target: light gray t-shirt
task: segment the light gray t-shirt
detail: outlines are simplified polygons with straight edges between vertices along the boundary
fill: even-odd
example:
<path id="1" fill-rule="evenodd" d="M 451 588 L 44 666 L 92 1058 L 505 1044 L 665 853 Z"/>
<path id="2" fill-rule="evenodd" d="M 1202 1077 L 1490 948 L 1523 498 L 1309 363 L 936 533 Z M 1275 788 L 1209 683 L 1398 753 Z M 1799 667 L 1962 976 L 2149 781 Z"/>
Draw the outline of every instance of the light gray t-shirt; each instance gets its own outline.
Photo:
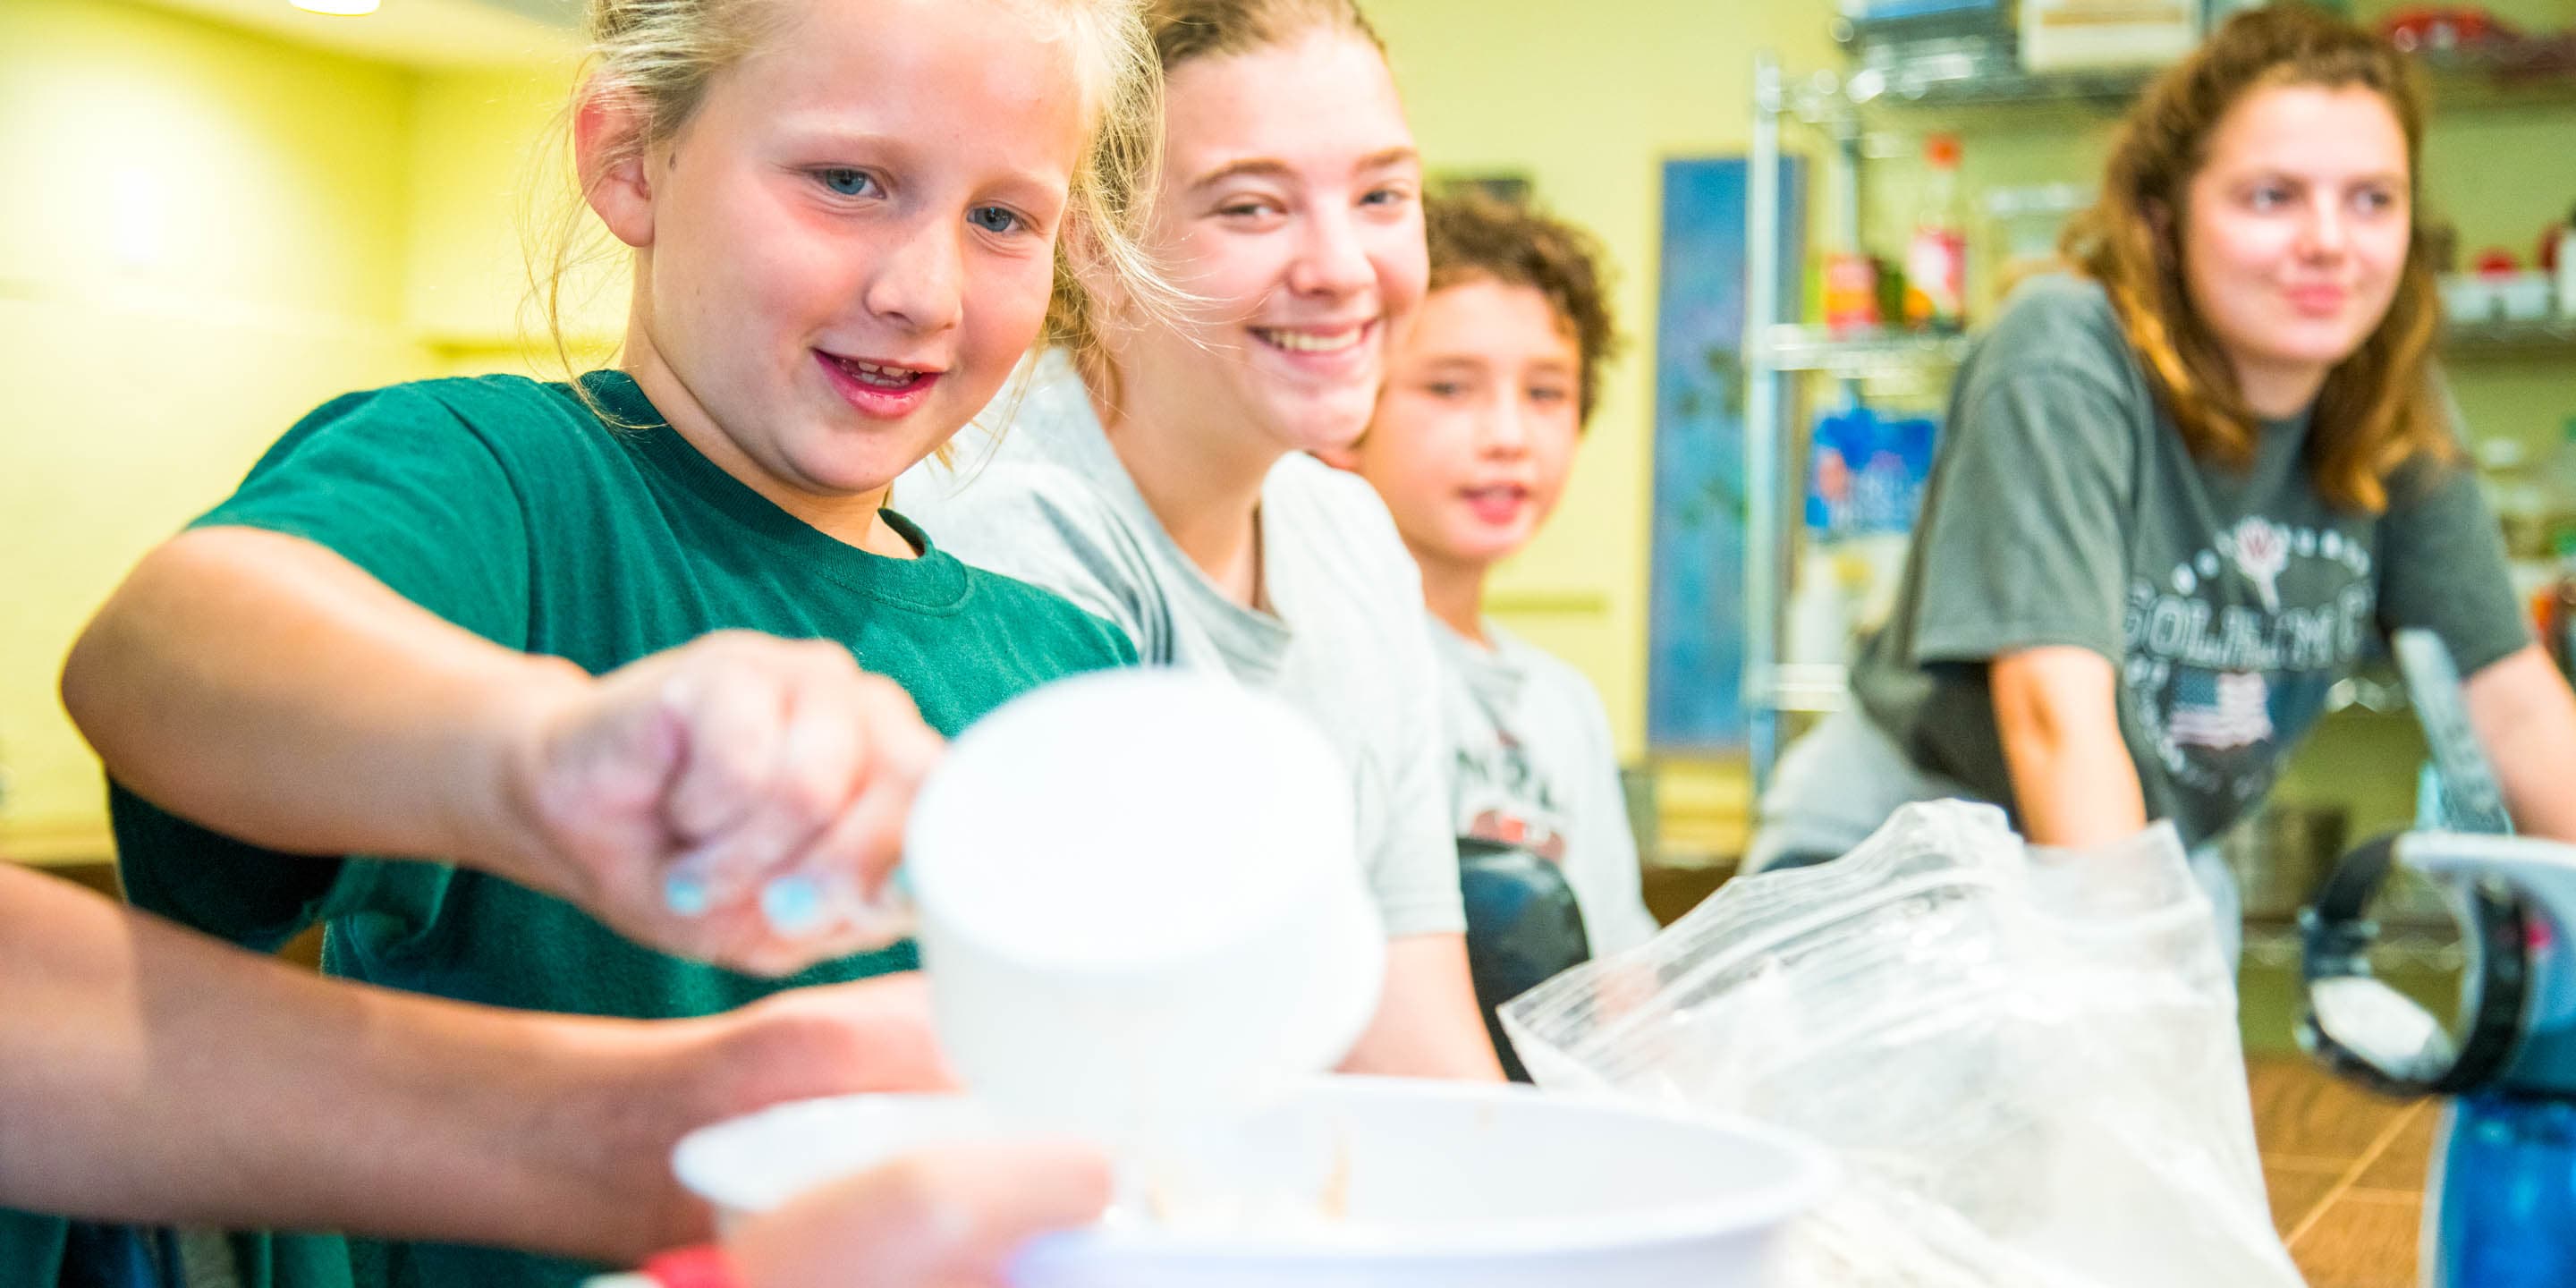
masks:
<path id="1" fill-rule="evenodd" d="M 1311 717 L 1333 742 L 1352 773 L 1359 850 L 1390 937 L 1464 931 L 1455 842 L 1447 824 L 1445 762 L 1440 758 L 1437 672 L 1423 618 L 1420 578 L 1384 507 L 1367 483 L 1298 453 L 1280 460 L 1264 481 L 1260 507 L 1264 612 L 1232 602 L 1173 542 L 1119 461 L 1068 358 L 1051 351 L 1041 356 L 1025 399 L 998 443 L 978 432 L 960 436 L 953 466 L 927 460 L 897 481 L 893 504 L 943 548 L 967 562 L 1053 590 L 1126 632 L 1145 665 L 1221 669 L 1249 686 L 1276 694 Z"/>
<path id="2" fill-rule="evenodd" d="M 1651 937 L 1658 927 L 1642 901 L 1639 863 L 1605 711 L 1592 685 L 1574 668 L 1487 621 L 1482 627 L 1491 647 L 1476 643 L 1434 617 L 1430 627 L 1443 671 L 1443 718 L 1451 760 L 1452 813 L 1457 836 L 1522 848 L 1558 864 L 1577 901 L 1589 946 L 1596 955 L 1618 951 Z"/>
<path id="3" fill-rule="evenodd" d="M 2243 473 L 2195 459 L 2158 403 L 2102 289 L 2088 279 L 2050 275 L 2023 285 L 1960 372 L 1894 616 L 1863 651 L 1852 680 L 1862 710 L 1920 767 L 2005 804 L 2011 800 L 1985 665 L 2004 652 L 2056 644 L 2093 650 L 2118 667 L 2120 720 L 2151 818 L 2172 818 L 2193 845 L 2218 834 L 2261 801 L 2285 761 L 2324 710 L 2327 692 L 2384 634 L 2408 625 L 2433 629 L 2449 646 L 2464 676 L 2504 657 L 2529 641 L 2494 523 L 2466 466 L 2419 457 L 2390 478 L 2390 506 L 2377 517 L 2334 508 L 2310 481 L 2307 417 L 2263 425 L 2257 461 Z"/>

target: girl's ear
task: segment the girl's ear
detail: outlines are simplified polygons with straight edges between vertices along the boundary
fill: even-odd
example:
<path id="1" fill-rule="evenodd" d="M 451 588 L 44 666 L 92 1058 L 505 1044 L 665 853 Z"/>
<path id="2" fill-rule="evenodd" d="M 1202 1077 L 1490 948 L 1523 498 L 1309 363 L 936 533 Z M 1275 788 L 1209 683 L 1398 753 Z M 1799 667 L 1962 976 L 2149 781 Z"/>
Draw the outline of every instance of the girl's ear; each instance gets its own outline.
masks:
<path id="1" fill-rule="evenodd" d="M 653 234 L 652 192 L 646 151 L 639 143 L 645 117 L 632 97 L 604 90 L 595 84 L 586 88 L 575 108 L 573 128 L 576 167 L 585 200 L 614 236 L 631 248 L 649 247 Z"/>

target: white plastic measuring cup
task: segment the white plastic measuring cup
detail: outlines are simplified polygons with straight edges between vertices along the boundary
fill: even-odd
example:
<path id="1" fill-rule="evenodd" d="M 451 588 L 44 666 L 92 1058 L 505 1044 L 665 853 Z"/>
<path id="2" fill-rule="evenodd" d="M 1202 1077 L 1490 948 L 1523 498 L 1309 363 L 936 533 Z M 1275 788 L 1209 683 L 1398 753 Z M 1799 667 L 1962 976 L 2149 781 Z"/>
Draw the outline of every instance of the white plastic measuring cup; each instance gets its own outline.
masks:
<path id="1" fill-rule="evenodd" d="M 1045 686 L 1010 702 L 960 736 L 916 803 L 907 834 L 906 857 L 939 1038 L 964 1084 L 1007 1120 L 1084 1134 L 1126 1153 L 1224 1120 L 1337 1061 L 1374 1015 L 1384 972 L 1384 935 L 1356 859 L 1351 780 L 1323 736 L 1298 712 L 1219 676 L 1143 669 L 1097 673 Z"/>

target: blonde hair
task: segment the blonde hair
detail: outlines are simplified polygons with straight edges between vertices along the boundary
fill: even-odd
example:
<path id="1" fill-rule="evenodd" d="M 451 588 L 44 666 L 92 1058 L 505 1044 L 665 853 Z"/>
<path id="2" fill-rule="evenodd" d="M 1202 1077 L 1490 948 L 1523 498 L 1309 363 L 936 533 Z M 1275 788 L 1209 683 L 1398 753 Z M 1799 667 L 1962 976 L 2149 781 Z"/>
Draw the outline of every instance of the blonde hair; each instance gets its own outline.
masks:
<path id="1" fill-rule="evenodd" d="M 2385 100 L 2401 127 L 2407 149 L 2410 197 L 2420 192 L 2420 157 L 2425 115 L 2423 95 L 2408 60 L 2383 40 L 2344 20 L 2297 3 L 2279 3 L 2235 15 L 2187 59 L 2157 78 L 2125 120 L 2111 153 L 2100 200 L 2069 225 L 2061 248 L 2066 257 L 2103 286 L 2161 402 L 2194 455 L 2242 469 L 2254 458 L 2259 432 L 2220 342 L 2198 315 L 2183 284 L 2180 237 L 2190 181 L 2207 160 L 2208 139 L 2231 109 L 2258 89 L 2277 86 L 2360 87 Z M 2337 506 L 2372 515 L 2386 508 L 2388 476 L 2417 455 L 2450 460 L 2457 450 L 2427 369 L 2439 315 L 2429 245 L 2418 217 L 2392 305 L 2358 349 L 2332 368 L 2315 402 L 2305 461 L 2320 492 Z"/>
<path id="2" fill-rule="evenodd" d="M 572 120 L 585 104 L 612 97 L 631 105 L 638 123 L 601 155 L 551 217 L 530 221 L 530 297 L 565 375 L 578 371 L 563 326 L 566 284 L 583 266 L 624 252 L 588 219 L 587 191 L 611 169 L 671 140 L 691 121 L 716 77 L 775 39 L 800 12 L 794 0 L 588 0 L 586 23 L 589 48 L 579 87 L 556 122 L 551 159 L 568 151 Z M 1073 49 L 1088 129 L 1086 146 L 1070 179 L 1067 210 L 1056 247 L 1053 290 L 1040 342 L 1063 344 L 1090 333 L 1091 300 L 1083 280 L 1095 272 L 1150 309 L 1174 294 L 1139 242 L 1145 207 L 1154 189 L 1162 150 L 1161 74 L 1145 22 L 1145 0 L 995 0 L 1041 26 L 1042 39 L 1061 40 Z M 573 388 L 589 403 L 591 397 L 576 379 Z"/>

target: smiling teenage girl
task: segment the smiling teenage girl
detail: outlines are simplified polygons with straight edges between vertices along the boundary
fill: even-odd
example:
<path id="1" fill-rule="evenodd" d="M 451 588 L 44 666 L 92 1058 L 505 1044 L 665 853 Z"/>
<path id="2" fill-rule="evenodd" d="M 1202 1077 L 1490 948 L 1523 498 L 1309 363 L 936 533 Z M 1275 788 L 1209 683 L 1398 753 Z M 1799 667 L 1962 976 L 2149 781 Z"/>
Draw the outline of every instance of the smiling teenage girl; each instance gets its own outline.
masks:
<path id="1" fill-rule="evenodd" d="M 1058 591 L 1121 627 L 1148 664 L 1219 668 L 1299 705 L 1333 738 L 1353 773 L 1362 854 L 1392 943 L 1387 991 L 1378 1020 L 1350 1057 L 1353 1069 L 1499 1077 L 1466 974 L 1457 868 L 1446 817 L 1434 675 L 1416 575 L 1384 508 L 1361 480 L 1337 474 L 1306 453 L 1345 445 L 1364 430 L 1383 376 L 1390 331 L 1407 323 L 1427 279 L 1414 144 L 1380 47 L 1349 0 L 1157 0 L 1150 18 L 1167 78 L 1166 152 L 1147 242 L 1191 300 L 1177 321 L 1147 317 L 1111 298 L 1086 335 L 1046 356 L 1025 407 L 988 458 L 970 446 L 952 471 L 925 467 L 897 488 L 901 504 L 961 556 Z"/>
<path id="2" fill-rule="evenodd" d="M 1952 794 L 2010 803 L 2031 839 L 2056 846 L 2101 843 L 2167 817 L 2198 847 L 2255 807 L 2373 635 L 2414 625 L 2438 632 L 2467 676 L 2471 713 L 2519 820 L 2533 831 L 2576 836 L 2576 800 L 2559 786 L 2576 757 L 2576 704 L 2529 637 L 2509 587 L 2497 531 L 2455 446 L 2456 425 L 2430 366 L 2435 298 L 2415 215 L 2422 127 L 2421 96 L 2401 55 L 2350 24 L 2292 4 L 2242 14 L 2149 90 L 2116 143 L 2099 203 L 2070 230 L 2067 249 L 2082 275 L 2037 280 L 2019 292 L 1959 377 L 1896 617 L 1867 647 L 1852 679 L 1858 710 L 1831 718 L 1783 760 L 1753 864 L 1840 855 L 1905 801 Z M 2202 865 L 2225 914 L 2234 896 L 2212 859 Z"/>
<path id="3" fill-rule="evenodd" d="M 853 957 L 874 929 L 838 919 L 830 887 L 870 888 L 890 865 L 915 785 L 947 734 L 1033 683 L 1132 657 L 1124 638 L 1051 594 L 964 567 L 883 505 L 887 485 L 989 401 L 1058 306 L 1057 245 L 1078 247 L 1106 282 L 1135 257 L 1120 225 L 1136 158 L 1153 156 L 1160 109 L 1139 13 L 1123 0 L 595 0 L 596 67 L 574 105 L 574 146 L 587 205 L 634 256 L 632 305 L 621 367 L 555 386 L 502 376 L 407 385 L 335 399 L 287 433 L 231 499 L 146 559 L 82 638 L 65 672 L 65 699 L 118 783 L 114 821 L 136 901 L 237 941 L 269 945 L 320 918 L 332 972 L 487 1004 L 635 1017 L 696 1015 L 732 1008 L 779 985 L 635 946 L 629 939 L 803 982 L 853 979 L 910 965 L 909 947 Z M 505 1284 L 574 1276 L 518 1258 L 417 1246 L 358 1258 L 361 1272 L 395 1282 Z"/>

